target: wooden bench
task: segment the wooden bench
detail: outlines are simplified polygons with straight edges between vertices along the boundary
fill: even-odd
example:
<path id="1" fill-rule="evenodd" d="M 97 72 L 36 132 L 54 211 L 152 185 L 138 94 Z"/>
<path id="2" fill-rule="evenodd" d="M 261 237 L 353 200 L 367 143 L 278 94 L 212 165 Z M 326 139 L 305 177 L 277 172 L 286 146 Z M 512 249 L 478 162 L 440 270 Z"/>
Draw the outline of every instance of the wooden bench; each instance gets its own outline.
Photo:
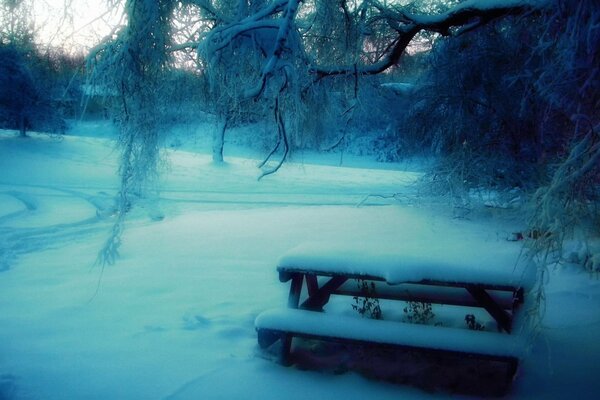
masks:
<path id="1" fill-rule="evenodd" d="M 535 268 L 524 260 L 507 269 L 505 264 L 510 258 L 508 252 L 490 258 L 495 264 L 483 269 L 478 267 L 478 262 L 457 257 L 448 259 L 444 253 L 429 254 L 421 258 L 364 249 L 327 248 L 317 244 L 305 244 L 287 253 L 277 264 L 280 282 L 291 282 L 287 308 L 264 311 L 255 320 L 259 345 L 265 348 L 281 340 L 281 362 L 289 365 L 293 337 L 299 337 L 355 343 L 372 343 L 410 349 L 466 355 L 507 362 L 507 378 L 512 379 L 524 350 L 522 335 L 512 334 L 519 323 L 519 310 L 535 280 Z M 427 302 L 485 309 L 497 324 L 498 331 L 494 332 L 415 324 L 334 314 L 322 311 L 333 295 L 358 297 L 371 296 L 381 299 Z M 366 294 L 354 283 L 355 279 L 377 283 L 376 294 Z"/>

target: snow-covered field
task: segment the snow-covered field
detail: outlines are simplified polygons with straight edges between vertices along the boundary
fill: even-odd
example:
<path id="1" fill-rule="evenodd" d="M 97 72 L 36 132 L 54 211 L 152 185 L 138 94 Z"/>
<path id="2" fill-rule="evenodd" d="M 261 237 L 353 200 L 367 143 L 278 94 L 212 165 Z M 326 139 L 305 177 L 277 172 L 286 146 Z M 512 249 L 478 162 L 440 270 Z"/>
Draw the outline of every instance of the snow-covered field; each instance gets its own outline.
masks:
<path id="1" fill-rule="evenodd" d="M 254 318 L 263 310 L 285 304 L 288 286 L 280 283 L 274 267 L 280 256 L 303 241 L 341 243 L 421 243 L 426 250 L 428 243 L 471 243 L 473 247 L 518 246 L 505 240 L 516 222 L 482 213 L 470 220 L 455 220 L 445 208 L 422 205 L 413 185 L 420 173 L 379 166 L 363 159 L 355 161 L 361 168 L 334 167 L 329 160 L 312 155 L 300 163 L 288 163 L 276 174 L 257 182 L 256 161 L 240 150 L 222 166 L 212 165 L 208 151 L 188 151 L 193 145 L 169 152 L 158 200 L 142 202 L 129 218 L 118 263 L 103 269 L 93 264 L 112 224 L 112 198 L 117 188 L 117 156 L 112 139 L 89 125 L 60 139 L 38 134 L 24 140 L 5 130 L 0 133 L 0 399 L 304 399 L 309 398 L 380 399 L 448 397 L 448 392 L 426 392 L 418 388 L 368 379 L 356 373 L 337 374 L 282 367 L 257 348 Z M 600 391 L 600 281 L 572 265 L 550 270 L 543 330 L 523 364 L 508 396 L 512 398 L 598 398 Z M 367 195 L 388 195 L 402 193 L 394 199 Z"/>

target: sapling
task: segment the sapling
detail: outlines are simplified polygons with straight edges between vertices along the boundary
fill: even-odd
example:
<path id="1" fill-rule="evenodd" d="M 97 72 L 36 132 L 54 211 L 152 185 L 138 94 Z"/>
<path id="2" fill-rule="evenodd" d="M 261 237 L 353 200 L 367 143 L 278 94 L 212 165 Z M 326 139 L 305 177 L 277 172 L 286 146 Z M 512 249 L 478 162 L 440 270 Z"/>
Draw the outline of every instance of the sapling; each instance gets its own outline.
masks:
<path id="1" fill-rule="evenodd" d="M 376 295 L 376 287 L 374 282 L 368 282 L 364 280 L 357 279 L 356 282 L 361 294 L 353 297 L 354 301 L 352 305 L 353 310 L 357 311 L 361 316 L 376 319 L 383 319 L 382 311 L 381 309 L 379 300 Z"/>
<path id="2" fill-rule="evenodd" d="M 409 301 L 406 306 L 403 310 L 405 314 L 405 320 L 410 323 L 421 324 L 427 325 L 432 321 L 435 316 L 434 312 L 432 310 L 432 304 L 428 302 L 413 301 Z"/>

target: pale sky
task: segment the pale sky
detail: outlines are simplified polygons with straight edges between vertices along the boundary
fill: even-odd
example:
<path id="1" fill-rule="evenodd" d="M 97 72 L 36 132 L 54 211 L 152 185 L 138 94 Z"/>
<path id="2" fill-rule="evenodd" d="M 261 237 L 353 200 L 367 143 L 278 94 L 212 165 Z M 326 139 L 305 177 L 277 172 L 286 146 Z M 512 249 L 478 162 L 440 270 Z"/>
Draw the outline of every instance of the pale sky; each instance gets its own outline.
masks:
<path id="1" fill-rule="evenodd" d="M 119 23 L 122 13 L 120 7 L 109 7 L 109 0 L 30 0 L 33 2 L 35 25 L 38 32 L 37 39 L 41 44 L 56 47 L 62 47 L 68 50 L 79 51 L 85 51 L 97 44 L 99 40 L 109 34 L 114 27 Z M 70 4 L 70 12 L 65 13 L 65 4 Z"/>

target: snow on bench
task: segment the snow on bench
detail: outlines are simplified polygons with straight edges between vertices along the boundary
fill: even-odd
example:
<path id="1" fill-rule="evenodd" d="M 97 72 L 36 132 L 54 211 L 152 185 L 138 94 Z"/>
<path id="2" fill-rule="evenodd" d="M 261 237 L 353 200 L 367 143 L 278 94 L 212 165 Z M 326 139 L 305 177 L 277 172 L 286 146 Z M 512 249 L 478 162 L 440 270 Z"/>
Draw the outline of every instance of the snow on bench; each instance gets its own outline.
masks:
<path id="1" fill-rule="evenodd" d="M 262 313 L 256 318 L 255 325 L 259 333 L 279 332 L 309 337 L 339 339 L 423 349 L 429 349 L 456 353 L 475 354 L 503 360 L 513 360 L 517 362 L 524 352 L 524 345 L 518 336 L 508 335 L 500 333 L 405 323 L 394 321 L 378 320 L 356 317 L 329 314 L 322 312 L 318 312 L 288 308 L 268 310 Z"/>
<path id="2" fill-rule="evenodd" d="M 512 334 L 514 322 L 520 322 L 519 310 L 527 292 L 534 286 L 536 275 L 535 265 L 524 257 L 520 257 L 520 247 L 505 243 L 479 241 L 475 244 L 453 240 L 451 246 L 434 243 L 383 243 L 359 244 L 305 243 L 291 250 L 279 260 L 277 268 L 281 282 L 291 281 L 287 309 L 270 310 L 260 314 L 255 321 L 260 346 L 265 348 L 281 340 L 281 362 L 288 363 L 294 336 L 328 340 L 336 340 L 387 345 L 431 351 L 449 352 L 499 360 L 508 363 L 508 378 L 513 377 L 523 351 L 522 336 Z M 394 321 L 369 319 L 334 314 L 323 310 L 332 295 L 385 298 L 392 300 L 432 302 L 482 308 L 496 321 L 499 332 L 494 332 L 411 324 Z M 370 286 L 372 293 L 348 284 L 351 279 L 384 282 L 390 286 Z"/>
<path id="3" fill-rule="evenodd" d="M 288 252 L 278 261 L 278 270 L 284 279 L 286 273 L 300 272 L 307 273 L 313 272 L 323 275 L 343 275 L 352 278 L 373 278 L 392 284 L 411 282 L 417 283 L 426 281 L 483 285 L 491 287 L 522 288 L 527 291 L 535 284 L 536 270 L 530 261 L 520 254 L 521 248 L 510 243 L 490 242 L 479 242 L 475 245 L 468 243 L 457 243 L 451 248 L 438 246 L 434 243 L 428 243 L 426 247 L 404 247 L 400 244 L 392 248 L 384 245 L 353 245 L 309 242 L 299 245 Z"/>

